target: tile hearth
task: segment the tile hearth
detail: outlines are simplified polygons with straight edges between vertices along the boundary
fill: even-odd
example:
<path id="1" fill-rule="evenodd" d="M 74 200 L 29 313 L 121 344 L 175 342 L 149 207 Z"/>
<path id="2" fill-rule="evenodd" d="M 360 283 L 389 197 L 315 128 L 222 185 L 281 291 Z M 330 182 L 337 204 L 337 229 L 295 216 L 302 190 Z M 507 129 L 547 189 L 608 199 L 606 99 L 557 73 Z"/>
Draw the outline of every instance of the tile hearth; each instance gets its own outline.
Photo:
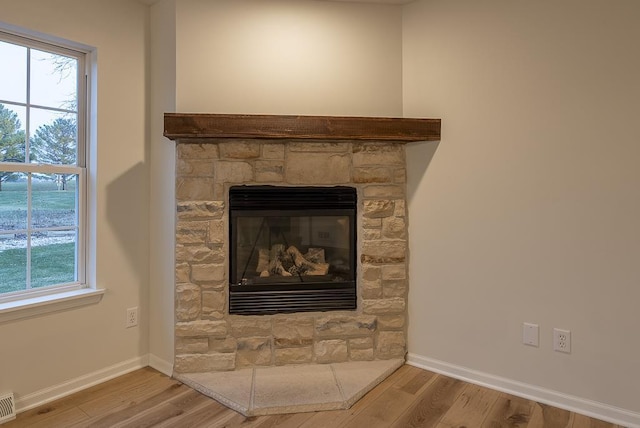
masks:
<path id="1" fill-rule="evenodd" d="M 317 364 L 249 368 L 226 372 L 193 373 L 174 375 L 175 378 L 198 391 L 247 416 L 252 416 L 347 409 L 379 383 L 405 363 L 403 359 Z"/>

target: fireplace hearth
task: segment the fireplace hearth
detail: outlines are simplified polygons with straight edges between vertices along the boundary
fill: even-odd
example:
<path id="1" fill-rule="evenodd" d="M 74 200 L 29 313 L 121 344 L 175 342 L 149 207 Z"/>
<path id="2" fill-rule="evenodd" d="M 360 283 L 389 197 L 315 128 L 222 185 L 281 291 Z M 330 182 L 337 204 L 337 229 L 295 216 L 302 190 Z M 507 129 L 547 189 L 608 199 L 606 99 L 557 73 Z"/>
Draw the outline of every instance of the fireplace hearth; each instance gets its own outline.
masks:
<path id="1" fill-rule="evenodd" d="M 229 228 L 230 257 L 229 313 L 234 314 L 251 315 L 356 309 L 356 222 L 357 194 L 355 188 L 346 186 L 328 187 L 234 186 L 229 189 Z"/>

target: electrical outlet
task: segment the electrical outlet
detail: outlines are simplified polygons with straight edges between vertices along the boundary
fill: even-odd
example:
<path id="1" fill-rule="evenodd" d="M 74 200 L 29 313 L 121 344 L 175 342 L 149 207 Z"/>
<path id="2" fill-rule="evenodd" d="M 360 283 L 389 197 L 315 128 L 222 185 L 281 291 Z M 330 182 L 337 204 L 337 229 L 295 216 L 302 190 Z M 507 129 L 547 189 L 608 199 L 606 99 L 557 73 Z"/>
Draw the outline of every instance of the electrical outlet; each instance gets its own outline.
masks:
<path id="1" fill-rule="evenodd" d="M 539 346 L 539 327 L 537 324 L 527 323 L 523 323 L 523 343 L 526 345 L 537 347 Z"/>
<path id="2" fill-rule="evenodd" d="M 138 325 L 138 307 L 133 307 L 135 308 L 128 308 L 126 312 L 126 323 L 125 327 L 128 328 L 133 327 Z"/>
<path id="3" fill-rule="evenodd" d="M 554 351 L 567 353 L 571 353 L 571 333 L 569 330 L 565 330 L 556 328 L 554 328 L 553 332 L 553 336 L 554 340 L 553 343 L 553 347 Z"/>

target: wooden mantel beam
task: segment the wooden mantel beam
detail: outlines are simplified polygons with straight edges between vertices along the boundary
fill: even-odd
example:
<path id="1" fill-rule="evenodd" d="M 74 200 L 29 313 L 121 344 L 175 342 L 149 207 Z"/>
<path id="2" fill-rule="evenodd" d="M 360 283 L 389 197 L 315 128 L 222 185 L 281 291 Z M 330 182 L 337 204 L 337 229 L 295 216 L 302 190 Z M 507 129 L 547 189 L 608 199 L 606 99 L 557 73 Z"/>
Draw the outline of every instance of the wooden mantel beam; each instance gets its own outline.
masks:
<path id="1" fill-rule="evenodd" d="M 396 141 L 401 142 L 428 141 L 440 141 L 441 119 L 387 118 L 369 117 L 258 115 L 209 114 L 164 113 L 164 136 L 173 140 L 195 138 L 214 138 L 305 139 L 362 140 Z"/>

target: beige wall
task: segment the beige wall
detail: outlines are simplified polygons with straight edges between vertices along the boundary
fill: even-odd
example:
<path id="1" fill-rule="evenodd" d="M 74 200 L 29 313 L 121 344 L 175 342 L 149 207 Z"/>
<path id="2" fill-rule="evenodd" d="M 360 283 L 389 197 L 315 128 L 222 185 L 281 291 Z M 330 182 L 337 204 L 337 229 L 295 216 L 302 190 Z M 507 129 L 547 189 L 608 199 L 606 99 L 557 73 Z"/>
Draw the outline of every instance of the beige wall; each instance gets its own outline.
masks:
<path id="1" fill-rule="evenodd" d="M 53 35 L 96 47 L 98 59 L 97 148 L 97 168 L 94 172 L 96 213 L 95 230 L 97 266 L 94 272 L 96 287 L 108 289 L 100 304 L 0 325 L 0 391 L 14 391 L 17 402 L 26 395 L 147 354 L 148 250 L 148 185 L 146 131 L 146 55 L 147 7 L 130 1 L 67 0 L 52 2 L 48 0 L 0 0 L 1 20 L 10 24 Z M 129 329 L 124 328 L 126 308 L 140 306 L 141 326 Z"/>
<path id="2" fill-rule="evenodd" d="M 167 374 L 171 374 L 174 355 L 174 243 L 175 217 L 175 143 L 163 137 L 164 123 L 164 112 L 172 112 L 176 110 L 176 39 L 175 0 L 162 0 L 155 3 L 150 9 L 150 121 L 151 125 L 150 164 L 150 241 L 149 254 L 150 258 L 149 345 L 153 365 Z"/>
<path id="3" fill-rule="evenodd" d="M 181 112 L 351 115 L 366 116 L 397 116 L 402 114 L 401 69 L 401 9 L 396 6 L 369 5 L 302 0 L 218 0 L 182 0 L 177 3 L 177 69 L 176 76 L 177 108 Z"/>
<path id="4" fill-rule="evenodd" d="M 634 0 L 607 2 L 601 0 L 541 1 L 535 2 L 422 0 L 404 7 L 403 72 L 404 115 L 443 118 L 442 143 L 409 146 L 410 228 L 411 245 L 409 349 L 419 361 L 435 360 L 640 413 L 640 375 L 638 371 L 640 311 L 640 241 L 638 185 L 640 181 L 640 134 L 637 115 L 640 110 L 640 56 L 636 55 L 640 32 L 640 3 Z M 552 352 L 552 328 L 566 328 L 572 331 L 572 354 Z M 537 348 L 521 345 L 521 322 L 539 323 L 541 345 Z"/>

